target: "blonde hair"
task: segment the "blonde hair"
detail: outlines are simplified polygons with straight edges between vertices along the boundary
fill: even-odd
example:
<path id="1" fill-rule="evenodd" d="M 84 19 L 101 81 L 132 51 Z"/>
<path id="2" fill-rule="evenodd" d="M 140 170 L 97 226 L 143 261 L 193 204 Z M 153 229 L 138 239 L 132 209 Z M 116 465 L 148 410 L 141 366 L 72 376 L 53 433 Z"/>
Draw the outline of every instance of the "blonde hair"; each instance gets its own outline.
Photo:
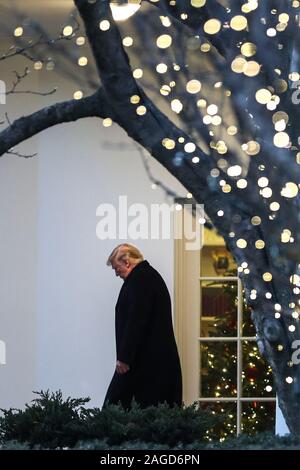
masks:
<path id="1" fill-rule="evenodd" d="M 121 244 L 114 248 L 114 249 L 109 256 L 107 262 L 106 261 L 107 266 L 111 266 L 112 262 L 116 259 L 118 261 L 130 259 L 132 260 L 134 264 L 138 264 L 140 262 L 144 260 L 144 258 L 140 251 L 135 246 L 130 244 L 124 243 L 125 244 Z"/>

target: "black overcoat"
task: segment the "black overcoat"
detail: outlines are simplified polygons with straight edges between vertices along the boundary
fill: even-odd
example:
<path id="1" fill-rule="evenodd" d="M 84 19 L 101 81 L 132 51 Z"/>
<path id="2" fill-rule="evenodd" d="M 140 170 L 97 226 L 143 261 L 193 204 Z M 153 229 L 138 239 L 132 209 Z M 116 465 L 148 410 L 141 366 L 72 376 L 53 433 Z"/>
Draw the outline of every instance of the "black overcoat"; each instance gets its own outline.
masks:
<path id="1" fill-rule="evenodd" d="M 180 362 L 173 330 L 170 297 L 166 284 L 160 274 L 145 260 L 139 263 L 130 273 L 125 280 L 118 297 L 115 313 L 116 350 L 117 360 L 129 364 L 130 370 L 123 375 L 115 372 L 105 397 L 104 404 L 121 402 L 122 406 L 129 409 L 132 397 L 143 407 L 165 402 L 171 406 L 175 404 L 182 405 L 182 379 Z"/>

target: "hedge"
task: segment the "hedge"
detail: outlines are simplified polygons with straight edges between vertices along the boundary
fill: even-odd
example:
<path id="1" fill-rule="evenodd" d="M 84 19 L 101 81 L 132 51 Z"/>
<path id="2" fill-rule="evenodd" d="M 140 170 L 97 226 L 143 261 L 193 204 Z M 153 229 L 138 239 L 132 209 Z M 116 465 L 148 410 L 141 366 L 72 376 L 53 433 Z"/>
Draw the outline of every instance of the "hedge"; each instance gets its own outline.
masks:
<path id="1" fill-rule="evenodd" d="M 138 449 L 151 450 L 170 450 L 233 449 L 300 449 L 300 438 L 293 436 L 276 436 L 270 433 L 261 433 L 254 436 L 241 435 L 237 437 L 224 438 L 223 424 L 225 416 L 213 414 L 208 406 L 204 410 L 198 403 L 188 406 L 170 408 L 167 404 L 163 404 L 142 409 L 134 401 L 130 410 L 126 412 L 121 406 L 111 405 L 101 410 L 97 408 L 87 408 L 88 398 L 73 399 L 69 397 L 64 400 L 61 391 L 52 393 L 42 391 L 34 392 L 37 396 L 29 406 L 27 403 L 24 410 L 13 409 L 1 410 L 4 415 L 0 417 L 0 449 L 87 449 L 110 450 L 133 450 Z"/>

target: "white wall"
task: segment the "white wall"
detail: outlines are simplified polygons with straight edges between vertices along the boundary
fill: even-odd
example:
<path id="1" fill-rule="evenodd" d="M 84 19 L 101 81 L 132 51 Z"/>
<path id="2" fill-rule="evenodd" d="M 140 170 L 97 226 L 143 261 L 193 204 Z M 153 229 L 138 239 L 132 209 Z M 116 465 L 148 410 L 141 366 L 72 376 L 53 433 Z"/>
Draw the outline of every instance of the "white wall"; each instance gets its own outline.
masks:
<path id="1" fill-rule="evenodd" d="M 37 316 L 36 305 L 37 234 L 37 216 L 38 212 L 37 197 L 38 159 L 22 159 L 11 155 L 1 157 L 0 162 L 0 273 L 0 340 L 5 342 L 6 356 L 6 365 L 0 365 L 0 407 L 21 406 L 32 397 L 31 391 L 36 389 L 37 385 L 35 376 L 36 366 L 36 320 Z M 0 103 L 0 121 L 5 120 L 5 111 L 11 121 L 26 109 L 28 113 L 33 112 L 36 106 L 34 102 L 23 95 L 19 95 L 5 105 Z M 1 64 L 0 79 L 4 80 L 9 88 L 13 76 L 11 71 L 17 69 L 18 64 L 12 60 L 7 68 Z M 36 152 L 36 139 L 31 139 L 21 147 L 23 152 L 29 154 Z M 32 76 L 32 83 L 33 89 L 37 86 L 36 76 Z M 1 131 L 5 127 L 6 123 L 0 126 Z"/>
<path id="2" fill-rule="evenodd" d="M 114 306 L 122 283 L 105 264 L 108 255 L 115 245 L 124 240 L 99 240 L 96 236 L 96 207 L 104 202 L 118 205 L 118 195 L 128 195 L 128 204 L 139 202 L 146 204 L 166 202 L 165 194 L 159 189 L 152 190 L 139 155 L 129 138 L 116 126 L 104 128 L 98 119 L 86 119 L 70 124 L 64 124 L 45 131 L 25 145 L 18 146 L 19 150 L 38 151 L 38 157 L 26 160 L 7 155 L 0 160 L 0 207 L 1 217 L 0 240 L 1 257 L 0 270 L 0 340 L 5 340 L 7 347 L 7 364 L 0 366 L 0 407 L 20 407 L 33 398 L 32 391 L 41 389 L 62 390 L 65 396 L 90 396 L 92 405 L 101 405 L 114 368 L 115 354 L 114 331 Z M 162 274 L 173 294 L 173 240 L 155 241 L 135 240 L 145 256 Z M 53 102 L 53 97 L 13 97 L 0 110 L 1 118 L 6 110 L 14 117 Z M 153 161 L 151 167 L 155 175 L 184 195 L 185 191 L 160 165 Z M 74 89 L 67 83 L 61 81 L 56 100 L 70 99 Z M 46 82 L 44 76 L 39 88 L 44 90 L 52 87 L 51 79 Z M 113 148 L 107 148 L 107 142 L 114 142 Z M 37 72 L 33 72 L 33 80 L 37 80 Z"/>

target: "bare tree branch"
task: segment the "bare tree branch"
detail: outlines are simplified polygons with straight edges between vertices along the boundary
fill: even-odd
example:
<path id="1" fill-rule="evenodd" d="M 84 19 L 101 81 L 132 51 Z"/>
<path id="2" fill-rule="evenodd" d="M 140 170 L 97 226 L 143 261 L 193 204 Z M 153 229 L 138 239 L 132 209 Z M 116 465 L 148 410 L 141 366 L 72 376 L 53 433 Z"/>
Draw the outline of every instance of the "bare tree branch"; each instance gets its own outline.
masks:
<path id="1" fill-rule="evenodd" d="M 16 89 L 20 84 L 23 80 L 25 78 L 29 75 L 30 71 L 28 67 L 26 67 L 23 73 L 24 74 L 20 74 L 16 71 L 14 71 L 15 77 L 16 75 L 16 80 L 14 81 L 12 86 L 10 90 L 6 92 L 6 95 L 17 94 L 31 94 L 43 96 L 47 96 L 52 94 L 56 92 L 57 91 L 57 87 L 54 88 L 48 92 L 40 92 L 28 90 L 23 90 L 21 91 Z"/>
<path id="2" fill-rule="evenodd" d="M 35 57 L 32 56 L 27 52 L 38 47 L 43 46 L 52 46 L 57 43 L 61 41 L 69 41 L 73 38 L 75 33 L 81 28 L 75 16 L 71 15 L 75 23 L 75 26 L 73 30 L 73 34 L 69 36 L 65 36 L 62 31 L 58 37 L 54 38 L 49 38 L 45 32 L 42 28 L 39 32 L 40 33 L 39 37 L 36 41 L 32 41 L 31 43 L 21 47 L 14 47 L 14 50 L 8 51 L 0 57 L 0 61 L 8 59 L 14 57 L 18 55 L 23 55 L 29 59 L 29 60 L 34 61 L 39 60 Z M 37 29 L 40 29 L 38 24 L 35 24 Z M 21 42 L 20 38 L 18 42 Z"/>
<path id="3" fill-rule="evenodd" d="M 146 156 L 142 148 L 138 145 L 136 145 L 136 147 L 141 156 L 143 163 L 145 169 L 149 179 L 154 185 L 162 189 L 168 197 L 175 198 L 180 196 L 161 181 L 154 177 L 152 173 Z"/>
<path id="4" fill-rule="evenodd" d="M 28 158 L 32 158 L 38 155 L 36 154 L 38 153 L 30 154 L 22 154 L 13 150 L 9 150 L 5 153 L 11 155 L 15 155 L 15 156 L 27 159 Z"/>

